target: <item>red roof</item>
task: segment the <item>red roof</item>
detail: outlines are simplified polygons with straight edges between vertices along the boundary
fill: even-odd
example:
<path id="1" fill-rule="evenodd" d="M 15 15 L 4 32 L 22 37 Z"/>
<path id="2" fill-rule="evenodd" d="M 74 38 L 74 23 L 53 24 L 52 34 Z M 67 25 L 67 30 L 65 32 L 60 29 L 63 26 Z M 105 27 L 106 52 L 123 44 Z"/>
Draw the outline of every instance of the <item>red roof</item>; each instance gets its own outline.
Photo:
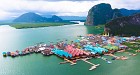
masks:
<path id="1" fill-rule="evenodd" d="M 71 54 L 73 55 L 71 56 L 77 56 L 85 54 L 88 55 L 90 54 L 82 50 L 77 48 L 73 48 L 73 47 L 69 45 L 67 46 L 66 47 L 65 51 Z"/>

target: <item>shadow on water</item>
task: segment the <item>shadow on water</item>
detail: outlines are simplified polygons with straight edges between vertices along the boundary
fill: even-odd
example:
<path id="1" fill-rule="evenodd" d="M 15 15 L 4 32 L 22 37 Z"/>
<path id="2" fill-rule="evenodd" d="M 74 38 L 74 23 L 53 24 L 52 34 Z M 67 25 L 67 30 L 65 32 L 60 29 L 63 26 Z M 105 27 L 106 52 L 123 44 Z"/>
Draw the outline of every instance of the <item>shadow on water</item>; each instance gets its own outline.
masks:
<path id="1" fill-rule="evenodd" d="M 101 34 L 104 30 L 104 26 L 102 25 L 98 26 L 85 26 L 86 29 L 88 34 Z"/>

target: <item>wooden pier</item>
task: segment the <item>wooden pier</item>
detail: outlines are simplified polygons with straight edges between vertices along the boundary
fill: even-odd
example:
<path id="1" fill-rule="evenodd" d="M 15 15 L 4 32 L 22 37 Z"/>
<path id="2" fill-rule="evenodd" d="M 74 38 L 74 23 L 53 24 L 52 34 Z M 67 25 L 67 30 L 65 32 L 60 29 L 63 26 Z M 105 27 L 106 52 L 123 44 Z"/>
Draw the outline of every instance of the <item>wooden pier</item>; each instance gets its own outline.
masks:
<path id="1" fill-rule="evenodd" d="M 119 58 L 119 57 L 112 54 L 104 54 L 110 56 L 117 58 Z"/>
<path id="2" fill-rule="evenodd" d="M 128 58 L 124 56 L 119 56 L 121 57 L 117 56 L 116 56 L 112 54 L 106 54 L 113 57 L 117 59 L 118 60 L 127 60 Z"/>
<path id="3" fill-rule="evenodd" d="M 65 61 L 63 62 L 58 63 L 60 64 L 65 64 L 69 62 Z"/>
<path id="4" fill-rule="evenodd" d="M 75 65 L 77 63 L 72 62 L 74 61 L 69 60 L 66 58 L 64 58 L 64 60 L 70 63 L 72 64 L 70 65 Z"/>
<path id="5" fill-rule="evenodd" d="M 88 61 L 86 60 L 88 59 L 82 59 L 83 61 L 91 65 L 92 65 L 90 69 L 89 70 L 97 69 L 95 68 L 101 64 L 98 64 L 96 65 Z"/>

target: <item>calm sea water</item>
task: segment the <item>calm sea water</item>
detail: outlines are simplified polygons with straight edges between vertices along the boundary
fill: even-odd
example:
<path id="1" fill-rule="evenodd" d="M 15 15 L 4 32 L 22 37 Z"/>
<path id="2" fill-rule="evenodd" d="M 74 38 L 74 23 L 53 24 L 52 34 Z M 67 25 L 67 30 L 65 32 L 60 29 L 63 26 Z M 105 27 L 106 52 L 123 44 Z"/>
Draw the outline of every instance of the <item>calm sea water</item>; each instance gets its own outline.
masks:
<path id="1" fill-rule="evenodd" d="M 104 61 L 100 59 L 96 59 L 88 60 L 91 62 L 96 64 L 100 64 L 100 66 L 95 70 L 91 71 L 87 70 L 92 66 L 82 61 L 78 61 L 76 65 L 71 66 L 70 64 L 65 64 L 59 65 L 59 62 L 61 62 L 64 60 L 54 55 L 48 57 L 41 54 L 33 54 L 21 57 L 18 57 L 14 58 L 8 57 L 4 58 L 2 55 L 2 52 L 5 51 L 10 51 L 21 50 L 25 48 L 26 47 L 34 45 L 39 42 L 45 42 L 45 43 L 61 41 L 65 39 L 72 40 L 76 39 L 78 35 L 85 35 L 89 33 L 97 33 L 93 31 L 88 27 L 88 28 L 82 25 L 82 23 L 79 25 L 69 25 L 65 26 L 49 27 L 42 28 L 22 29 L 15 29 L 10 27 L 6 25 L 4 26 L 0 26 L 0 75 L 140 75 L 140 66 L 139 68 L 140 60 L 140 54 L 137 55 L 139 56 L 134 57 L 127 55 L 129 54 L 123 53 L 117 53 L 116 55 L 120 56 L 121 55 L 125 55 L 129 57 L 129 60 L 124 61 L 114 60 L 112 64 L 108 64 Z M 109 57 L 103 56 L 109 59 L 111 59 L 111 57 Z"/>

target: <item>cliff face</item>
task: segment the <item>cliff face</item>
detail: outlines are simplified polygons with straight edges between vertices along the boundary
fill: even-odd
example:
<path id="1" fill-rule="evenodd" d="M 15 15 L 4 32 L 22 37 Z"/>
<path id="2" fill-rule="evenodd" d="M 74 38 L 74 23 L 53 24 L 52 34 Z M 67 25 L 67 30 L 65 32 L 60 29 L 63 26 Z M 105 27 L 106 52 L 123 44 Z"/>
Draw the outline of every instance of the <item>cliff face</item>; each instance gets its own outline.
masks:
<path id="1" fill-rule="evenodd" d="M 108 22 L 113 19 L 120 17 L 122 17 L 123 16 L 119 9 L 112 9 L 110 4 L 101 3 L 101 4 L 96 5 L 91 8 L 88 13 L 87 19 L 86 20 L 85 25 L 96 25 L 94 26 L 104 24 Z"/>
<path id="2" fill-rule="evenodd" d="M 86 19 L 85 25 L 94 25 L 94 19 L 93 21 L 94 17 L 93 14 L 95 14 L 91 11 L 93 10 L 91 8 L 88 13 L 88 15 Z"/>
<path id="3" fill-rule="evenodd" d="M 110 4 L 101 3 L 101 4 L 96 5 L 91 8 L 88 13 L 87 19 L 86 20 L 85 25 L 95 25 L 104 24 L 110 20 L 111 18 L 112 20 L 113 12 L 113 11 Z"/>
<path id="4" fill-rule="evenodd" d="M 124 35 L 128 36 L 132 36 L 135 35 L 136 36 L 140 35 L 140 14 L 135 14 L 135 15 L 124 17 L 117 18 L 109 22 L 105 25 L 105 31 L 108 32 L 113 35 L 119 35 L 126 36 Z"/>

